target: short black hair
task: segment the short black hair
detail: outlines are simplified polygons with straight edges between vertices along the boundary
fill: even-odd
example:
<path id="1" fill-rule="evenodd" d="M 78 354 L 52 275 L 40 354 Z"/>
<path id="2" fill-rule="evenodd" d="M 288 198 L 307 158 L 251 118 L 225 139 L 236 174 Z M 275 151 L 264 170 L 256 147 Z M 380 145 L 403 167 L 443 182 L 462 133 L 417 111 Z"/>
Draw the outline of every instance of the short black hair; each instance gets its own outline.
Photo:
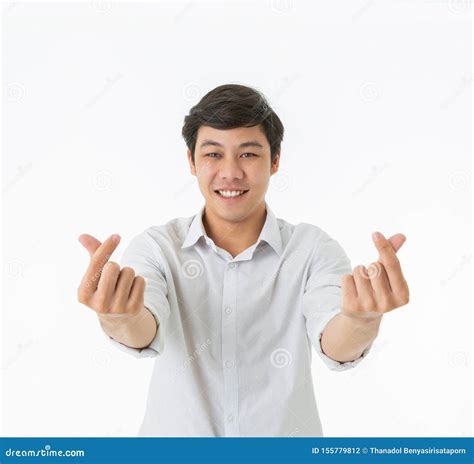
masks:
<path id="1" fill-rule="evenodd" d="M 251 127 L 261 124 L 271 149 L 271 164 L 280 152 L 284 131 L 284 127 L 280 119 L 270 106 L 262 93 L 254 88 L 238 84 L 226 84 L 217 87 L 210 91 L 190 110 L 189 114 L 185 116 L 182 131 L 182 135 L 191 154 L 192 162 L 194 162 L 195 149 L 198 129 L 202 126 L 207 126 L 217 129 L 231 129 L 239 127 Z"/>

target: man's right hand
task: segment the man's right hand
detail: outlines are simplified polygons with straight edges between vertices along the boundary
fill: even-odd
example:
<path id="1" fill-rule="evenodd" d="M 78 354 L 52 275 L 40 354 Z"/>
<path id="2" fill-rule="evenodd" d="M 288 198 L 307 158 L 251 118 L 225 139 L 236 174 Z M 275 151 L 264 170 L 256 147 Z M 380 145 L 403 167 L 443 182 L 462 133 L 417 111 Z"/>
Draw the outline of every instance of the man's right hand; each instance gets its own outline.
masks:
<path id="1" fill-rule="evenodd" d="M 77 296 L 79 302 L 94 310 L 101 320 L 124 322 L 139 314 L 144 307 L 145 279 L 141 276 L 135 276 L 134 268 L 128 267 L 120 268 L 119 264 L 108 260 L 120 242 L 120 236 L 115 234 L 111 236 L 102 243 L 91 235 L 83 234 L 79 236 L 79 242 L 89 251 L 90 263 L 78 288 Z"/>

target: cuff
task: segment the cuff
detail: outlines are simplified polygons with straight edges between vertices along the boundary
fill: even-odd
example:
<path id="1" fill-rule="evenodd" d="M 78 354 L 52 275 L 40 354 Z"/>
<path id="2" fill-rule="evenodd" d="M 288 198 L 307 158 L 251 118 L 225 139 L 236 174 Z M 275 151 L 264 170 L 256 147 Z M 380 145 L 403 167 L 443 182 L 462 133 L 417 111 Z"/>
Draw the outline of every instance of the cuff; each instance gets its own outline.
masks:
<path id="1" fill-rule="evenodd" d="M 331 314 L 323 321 L 322 328 L 318 334 L 317 338 L 317 342 L 314 344 L 316 352 L 330 370 L 337 371 L 342 371 L 350 369 L 355 367 L 365 358 L 366 358 L 371 349 L 374 342 L 371 342 L 362 353 L 359 358 L 352 361 L 340 362 L 331 358 L 322 352 L 321 341 L 322 334 L 327 324 L 339 311 L 335 314 Z"/>
<path id="2" fill-rule="evenodd" d="M 147 347 L 142 349 L 130 347 L 114 339 L 107 334 L 101 329 L 101 331 L 105 336 L 108 341 L 113 345 L 120 350 L 133 356 L 137 358 L 146 358 L 155 357 L 162 354 L 164 346 L 164 340 L 162 332 L 162 328 L 161 324 L 158 325 L 158 320 L 156 316 L 152 313 L 154 316 L 158 326 L 157 333 L 151 343 Z"/>

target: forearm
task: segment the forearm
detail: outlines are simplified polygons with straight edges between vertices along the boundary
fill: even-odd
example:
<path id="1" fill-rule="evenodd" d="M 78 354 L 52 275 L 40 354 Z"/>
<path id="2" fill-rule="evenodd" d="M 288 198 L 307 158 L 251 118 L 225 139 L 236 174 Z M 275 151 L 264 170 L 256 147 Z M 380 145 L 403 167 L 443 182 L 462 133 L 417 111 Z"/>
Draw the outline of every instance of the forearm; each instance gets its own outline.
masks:
<path id="1" fill-rule="evenodd" d="M 371 342 L 377 337 L 382 317 L 368 321 L 355 319 L 339 313 L 328 322 L 321 338 L 321 347 L 324 354 L 333 359 L 340 362 L 352 361 L 358 358 Z"/>
<path id="2" fill-rule="evenodd" d="M 155 336 L 158 329 L 156 321 L 152 313 L 144 306 L 142 310 L 133 316 L 117 314 L 99 314 L 99 321 L 104 332 L 115 340 L 128 346 L 134 348 L 144 348 L 148 346 Z"/>

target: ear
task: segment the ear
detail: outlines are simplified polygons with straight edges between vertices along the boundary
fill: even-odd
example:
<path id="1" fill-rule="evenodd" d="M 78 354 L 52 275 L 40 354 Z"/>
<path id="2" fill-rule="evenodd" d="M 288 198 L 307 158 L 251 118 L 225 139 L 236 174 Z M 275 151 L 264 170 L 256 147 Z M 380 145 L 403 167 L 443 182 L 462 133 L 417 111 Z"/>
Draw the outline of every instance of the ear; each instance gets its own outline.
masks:
<path id="1" fill-rule="evenodd" d="M 280 153 L 277 153 L 273 162 L 271 166 L 271 175 L 275 174 L 278 170 L 279 167 Z"/>
<path id="2" fill-rule="evenodd" d="M 192 160 L 191 152 L 188 148 L 187 151 L 187 155 L 190 168 L 190 171 L 193 176 L 196 176 L 196 170 L 195 165 Z"/>

